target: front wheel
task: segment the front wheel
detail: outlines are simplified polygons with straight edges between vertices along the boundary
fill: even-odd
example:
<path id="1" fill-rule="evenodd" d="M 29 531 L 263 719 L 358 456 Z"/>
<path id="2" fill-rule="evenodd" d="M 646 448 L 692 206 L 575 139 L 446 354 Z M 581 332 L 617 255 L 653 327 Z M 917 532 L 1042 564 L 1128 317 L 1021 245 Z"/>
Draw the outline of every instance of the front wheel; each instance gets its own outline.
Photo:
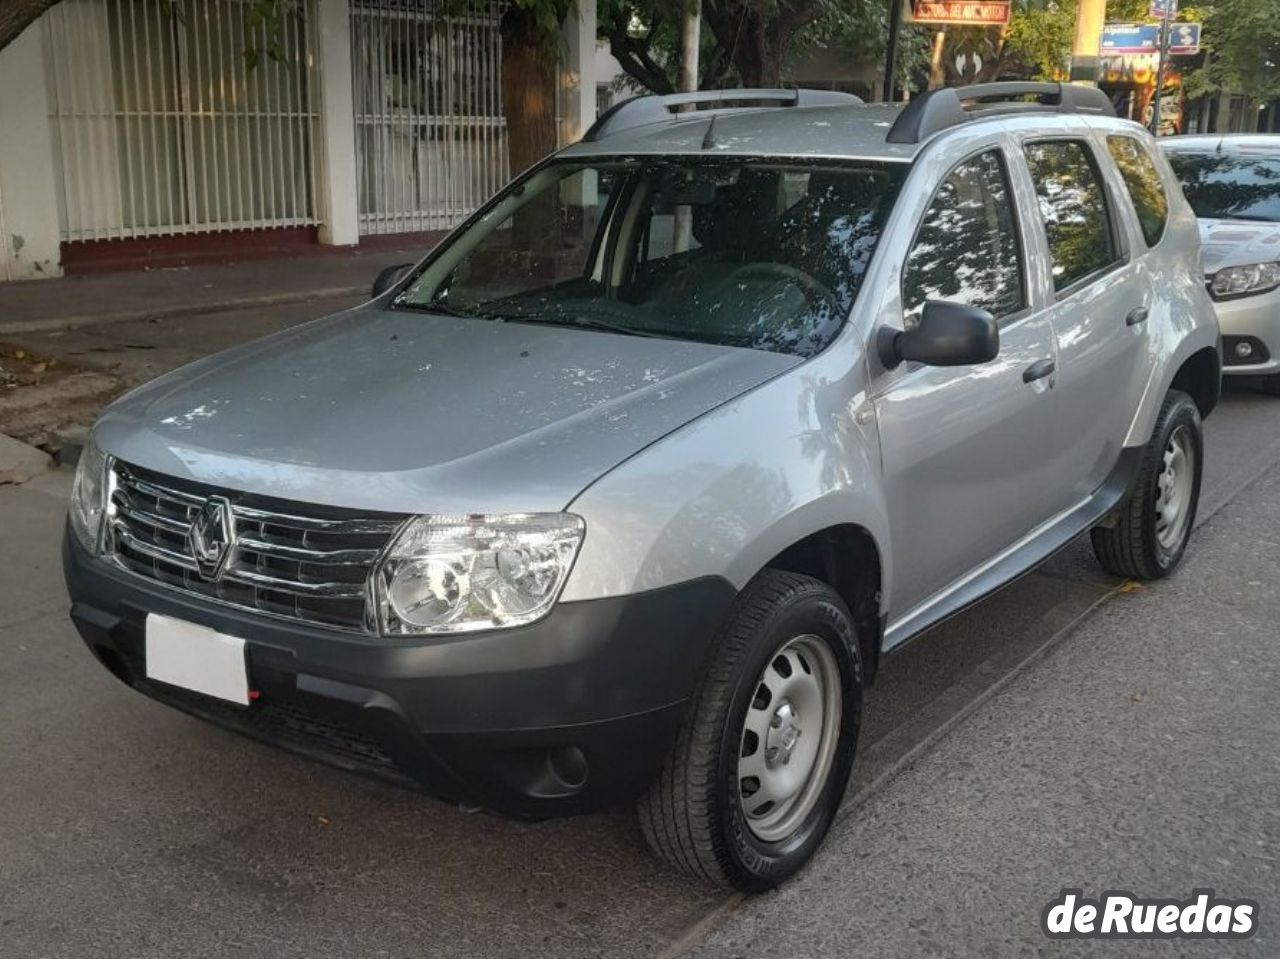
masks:
<path id="1" fill-rule="evenodd" d="M 657 781 L 639 804 L 640 823 L 650 845 L 673 866 L 695 877 L 748 891 L 761 891 L 777 885 L 802 866 L 821 843 L 844 794 L 855 751 L 862 706 L 862 669 L 854 628 L 845 604 L 828 585 L 804 575 L 767 570 L 745 587 L 718 639 L 708 668 L 691 702 L 690 710 Z"/>
<path id="2" fill-rule="evenodd" d="M 1127 499 L 1119 507 L 1111 525 L 1093 528 L 1091 535 L 1094 552 L 1101 565 L 1112 574 L 1147 581 L 1168 575 L 1181 560 L 1195 520 L 1201 484 L 1203 445 L 1201 417 L 1193 400 L 1184 392 L 1170 391 L 1162 405 L 1152 437 L 1145 449 L 1139 475 Z"/>

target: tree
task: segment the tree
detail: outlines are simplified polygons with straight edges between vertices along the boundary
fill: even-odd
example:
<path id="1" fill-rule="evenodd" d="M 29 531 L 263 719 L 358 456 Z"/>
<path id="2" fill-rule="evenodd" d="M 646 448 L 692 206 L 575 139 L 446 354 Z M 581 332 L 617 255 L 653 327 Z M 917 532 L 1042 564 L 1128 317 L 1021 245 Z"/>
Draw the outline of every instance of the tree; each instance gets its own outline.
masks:
<path id="1" fill-rule="evenodd" d="M 56 4 L 59 0 L 0 0 L 0 51 L 17 38 L 27 27 L 33 23 L 47 10 Z"/>
<path id="2" fill-rule="evenodd" d="M 513 175 L 526 169 L 556 149 L 557 135 L 555 120 L 556 73 L 560 52 L 560 25 L 569 11 L 570 0 L 510 0 L 501 20 L 503 109 L 507 125 L 509 168 Z"/>
<path id="3" fill-rule="evenodd" d="M 727 86 L 775 86 L 786 83 L 789 68 L 796 56 L 817 45 L 839 50 L 852 62 L 882 62 L 887 41 L 887 4 L 882 0 L 704 0 L 699 87 L 707 90 Z M 632 85 L 648 92 L 663 94 L 674 91 L 680 0 L 598 0 L 599 33 L 623 68 Z M 927 58 L 927 43 L 921 30 L 908 27 L 901 32 L 897 70 L 903 86 Z"/>
<path id="4" fill-rule="evenodd" d="M 1206 52 L 1205 65 L 1194 71 L 1186 78 L 1185 89 L 1193 97 L 1227 90 L 1240 93 L 1257 102 L 1280 98 L 1280 0 L 1214 0 L 1212 5 L 1203 10 L 1203 46 Z"/>

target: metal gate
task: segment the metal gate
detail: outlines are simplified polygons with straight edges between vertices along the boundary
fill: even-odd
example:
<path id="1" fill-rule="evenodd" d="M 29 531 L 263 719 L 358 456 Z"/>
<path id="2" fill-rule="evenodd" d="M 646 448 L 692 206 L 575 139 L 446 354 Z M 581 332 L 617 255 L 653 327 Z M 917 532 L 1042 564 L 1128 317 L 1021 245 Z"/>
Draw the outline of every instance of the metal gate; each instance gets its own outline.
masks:
<path id="1" fill-rule="evenodd" d="M 313 93 L 316 83 L 310 0 L 305 0 L 281 30 L 282 60 L 263 58 L 251 69 L 246 51 L 267 49 L 267 28 L 246 26 L 247 0 L 62 0 L 45 17 L 51 124 L 60 184 L 59 209 L 63 239 L 73 241 L 316 224 L 314 140 L 319 116 Z"/>
<path id="2" fill-rule="evenodd" d="M 435 0 L 352 0 L 352 65 L 361 234 L 439 230 L 453 227 L 508 179 L 506 127 L 501 101 L 499 20 L 502 4 L 482 1 L 446 17 Z"/>

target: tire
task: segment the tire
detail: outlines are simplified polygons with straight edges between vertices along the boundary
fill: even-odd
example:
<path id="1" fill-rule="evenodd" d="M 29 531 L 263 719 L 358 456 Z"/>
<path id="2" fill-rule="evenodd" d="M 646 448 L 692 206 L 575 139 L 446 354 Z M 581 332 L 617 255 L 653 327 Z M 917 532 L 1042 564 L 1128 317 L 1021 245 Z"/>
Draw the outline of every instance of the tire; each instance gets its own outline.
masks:
<path id="1" fill-rule="evenodd" d="M 1194 523 L 1200 490 L 1203 456 L 1202 422 L 1194 401 L 1184 392 L 1171 390 L 1164 400 L 1151 438 L 1144 452 L 1139 474 L 1126 500 L 1119 506 L 1112 525 L 1091 530 L 1092 545 L 1098 561 L 1108 572 L 1131 579 L 1152 580 L 1166 576 L 1176 568 L 1183 554 Z M 1163 499 L 1167 488 L 1169 499 Z M 1173 520 L 1168 513 L 1177 513 Z"/>
<path id="2" fill-rule="evenodd" d="M 812 855 L 825 836 L 843 796 L 855 754 L 863 701 L 862 664 L 852 619 L 842 599 L 824 582 L 802 575 L 766 569 L 743 590 L 720 631 L 682 727 L 655 783 L 637 805 L 644 837 L 661 858 L 691 877 L 753 893 L 770 889 L 796 872 Z M 766 791 L 780 795 L 803 778 L 791 801 L 762 799 Z M 811 698 L 814 686 L 824 690 L 819 701 Z M 741 775 L 750 770 L 760 771 L 757 777 Z"/>

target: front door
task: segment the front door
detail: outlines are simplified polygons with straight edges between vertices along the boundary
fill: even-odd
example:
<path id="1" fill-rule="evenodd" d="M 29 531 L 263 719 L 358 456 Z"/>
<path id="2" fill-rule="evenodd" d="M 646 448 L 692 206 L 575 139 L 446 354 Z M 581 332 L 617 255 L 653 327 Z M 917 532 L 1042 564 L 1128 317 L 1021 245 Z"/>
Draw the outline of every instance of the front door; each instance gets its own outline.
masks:
<path id="1" fill-rule="evenodd" d="M 1046 496 L 1052 403 L 1054 337 L 1048 318 L 1034 310 L 1003 138 L 951 168 L 934 191 L 903 261 L 900 315 L 906 329 L 916 322 L 926 298 L 961 302 L 990 311 L 1000 323 L 1000 351 L 995 361 L 971 367 L 937 368 L 908 363 L 879 373 L 875 387 L 894 571 L 890 610 L 891 625 L 922 616 L 962 577 L 1026 535 L 1050 515 Z"/>

